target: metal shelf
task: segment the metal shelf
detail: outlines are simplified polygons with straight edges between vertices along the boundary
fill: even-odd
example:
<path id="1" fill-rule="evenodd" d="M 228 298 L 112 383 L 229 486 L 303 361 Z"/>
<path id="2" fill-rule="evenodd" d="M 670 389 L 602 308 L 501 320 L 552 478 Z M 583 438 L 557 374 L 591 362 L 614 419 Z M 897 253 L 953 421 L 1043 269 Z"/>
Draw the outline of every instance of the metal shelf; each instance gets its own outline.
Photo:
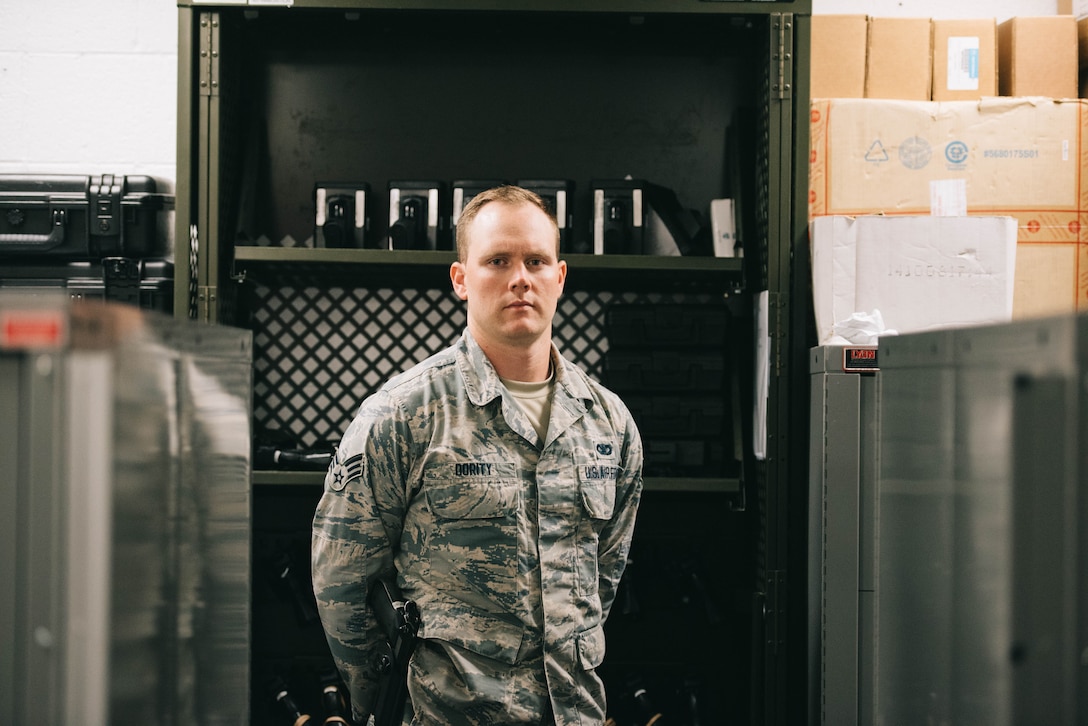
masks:
<path id="1" fill-rule="evenodd" d="M 438 266 L 447 267 L 456 259 L 453 251 L 363 249 L 353 248 L 297 248 L 262 246 L 235 246 L 235 260 L 240 262 L 340 264 L 411 266 Z M 673 272 L 697 272 L 740 273 L 743 259 L 696 256 L 612 255 L 566 254 L 561 257 L 573 267 L 596 270 L 655 270 Z"/>
<path id="2" fill-rule="evenodd" d="M 744 479 L 650 477 L 644 486 L 672 508 L 645 507 L 640 517 L 679 540 L 694 536 L 714 568 L 714 582 L 745 608 L 735 641 L 709 640 L 686 664 L 727 687 L 731 720 L 762 724 L 796 722 L 804 713 L 805 581 L 797 553 L 803 552 L 807 458 L 794 445 L 808 440 L 807 169 L 811 0 L 176 0 L 179 10 L 178 198 L 174 233 L 190 263 L 177 266 L 175 310 L 198 319 L 253 327 L 267 365 L 261 400 L 272 421 L 293 406 L 319 412 L 321 427 L 338 430 L 346 416 L 322 397 L 353 402 L 375 381 L 334 370 L 332 390 L 310 372 L 338 358 L 316 326 L 348 327 L 368 349 L 388 322 L 429 329 L 434 319 L 460 326 L 463 312 L 449 289 L 450 252 L 234 246 L 239 239 L 305 240 L 314 229 L 307 198 L 316 179 L 361 179 L 380 192 L 393 179 L 560 178 L 575 182 L 574 210 L 589 209 L 590 181 L 634 175 L 668 187 L 692 210 L 730 193 L 737 195 L 746 259 L 571 255 L 564 302 L 572 311 L 566 336 L 598 340 L 604 306 L 619 299 L 740 297 L 730 310 L 747 317 L 750 292 L 767 291 L 772 366 L 767 384 L 767 459 L 755 461 L 745 445 Z M 297 502 L 321 494 L 324 472 L 254 471 L 251 478 L 259 506 L 256 530 L 273 542 L 292 521 L 305 533 L 311 518 Z M 399 370 L 421 349 L 401 350 L 400 327 L 381 364 Z M 534 78 L 532 94 L 495 94 L 507 79 Z M 278 603 L 255 603 L 267 629 L 276 638 Z M 706 496 L 739 499 L 734 515 L 701 504 Z M 738 361 L 751 358 L 746 330 L 738 328 Z M 370 230 L 380 240 L 388 225 L 379 207 Z M 740 368 L 742 394 L 754 387 L 748 364 Z M 263 699 L 254 698 L 254 722 L 266 719 Z M 746 493 L 756 505 L 743 512 Z"/>
<path id="3" fill-rule="evenodd" d="M 349 278 L 358 282 L 361 277 L 378 276 L 385 282 L 400 284 L 407 282 L 447 286 L 449 265 L 456 259 L 452 251 L 437 251 L 325 248 L 299 248 L 239 246 L 234 248 L 236 278 L 268 281 L 319 275 L 325 281 Z M 727 291 L 737 291 L 743 288 L 743 259 L 686 256 L 610 255 L 569 254 L 562 257 L 569 265 L 568 289 L 587 289 L 617 286 L 633 289 L 712 286 Z"/>

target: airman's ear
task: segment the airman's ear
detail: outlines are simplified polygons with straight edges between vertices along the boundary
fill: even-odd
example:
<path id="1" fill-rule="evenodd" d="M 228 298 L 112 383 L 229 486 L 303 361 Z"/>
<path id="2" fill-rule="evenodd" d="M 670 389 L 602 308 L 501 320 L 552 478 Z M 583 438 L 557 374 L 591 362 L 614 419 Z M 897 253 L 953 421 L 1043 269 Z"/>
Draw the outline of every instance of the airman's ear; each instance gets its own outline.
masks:
<path id="1" fill-rule="evenodd" d="M 465 274 L 464 265 L 458 261 L 451 263 L 450 274 L 453 290 L 460 300 L 467 300 L 468 296 L 468 291 L 465 282 Z"/>

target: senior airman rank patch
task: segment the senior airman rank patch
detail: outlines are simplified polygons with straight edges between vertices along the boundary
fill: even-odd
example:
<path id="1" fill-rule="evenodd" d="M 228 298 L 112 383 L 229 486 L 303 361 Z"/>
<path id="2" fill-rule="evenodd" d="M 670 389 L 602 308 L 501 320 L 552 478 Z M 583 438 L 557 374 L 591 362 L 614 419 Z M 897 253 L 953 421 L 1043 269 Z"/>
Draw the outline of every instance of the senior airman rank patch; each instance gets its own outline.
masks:
<path id="1" fill-rule="evenodd" d="M 361 477 L 363 454 L 357 454 L 343 462 L 339 461 L 339 454 L 337 454 L 326 476 L 326 486 L 333 491 L 342 491 L 350 480 Z"/>

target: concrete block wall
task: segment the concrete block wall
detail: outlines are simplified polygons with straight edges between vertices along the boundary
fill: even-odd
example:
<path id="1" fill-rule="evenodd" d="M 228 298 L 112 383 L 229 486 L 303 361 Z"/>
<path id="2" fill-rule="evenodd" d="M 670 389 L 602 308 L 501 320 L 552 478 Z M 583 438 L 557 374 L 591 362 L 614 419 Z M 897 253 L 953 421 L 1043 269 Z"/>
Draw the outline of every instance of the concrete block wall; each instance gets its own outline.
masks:
<path id="1" fill-rule="evenodd" d="M 176 177 L 177 41 L 177 6 L 170 0 L 0 0 L 0 173 L 147 174 L 173 185 Z"/>

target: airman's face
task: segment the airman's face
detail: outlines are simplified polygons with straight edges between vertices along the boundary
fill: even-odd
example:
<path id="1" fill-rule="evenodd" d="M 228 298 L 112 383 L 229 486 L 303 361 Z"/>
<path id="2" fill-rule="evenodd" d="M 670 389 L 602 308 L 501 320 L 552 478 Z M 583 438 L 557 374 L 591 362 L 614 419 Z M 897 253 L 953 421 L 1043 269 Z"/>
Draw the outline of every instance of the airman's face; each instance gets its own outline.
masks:
<path id="1" fill-rule="evenodd" d="M 566 263 L 558 259 L 555 227 L 545 213 L 531 204 L 510 204 L 503 202 L 490 202 L 481 208 L 469 228 L 469 242 L 466 259 L 451 266 L 451 278 L 455 292 L 467 305 L 470 331 L 481 344 L 530 345 L 544 336 L 550 341 L 551 323 L 565 282 Z"/>

